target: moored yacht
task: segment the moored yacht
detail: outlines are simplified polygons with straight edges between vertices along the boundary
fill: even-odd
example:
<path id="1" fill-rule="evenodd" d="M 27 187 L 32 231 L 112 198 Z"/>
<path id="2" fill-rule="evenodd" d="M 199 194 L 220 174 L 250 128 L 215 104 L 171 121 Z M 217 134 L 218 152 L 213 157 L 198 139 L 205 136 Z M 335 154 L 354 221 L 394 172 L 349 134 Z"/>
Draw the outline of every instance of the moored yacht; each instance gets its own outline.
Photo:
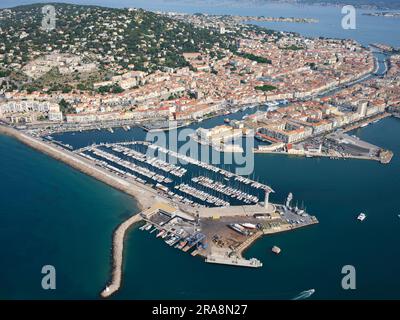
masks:
<path id="1" fill-rule="evenodd" d="M 360 222 L 361 221 L 365 220 L 366 216 L 364 213 L 360 213 L 357 218 Z"/>

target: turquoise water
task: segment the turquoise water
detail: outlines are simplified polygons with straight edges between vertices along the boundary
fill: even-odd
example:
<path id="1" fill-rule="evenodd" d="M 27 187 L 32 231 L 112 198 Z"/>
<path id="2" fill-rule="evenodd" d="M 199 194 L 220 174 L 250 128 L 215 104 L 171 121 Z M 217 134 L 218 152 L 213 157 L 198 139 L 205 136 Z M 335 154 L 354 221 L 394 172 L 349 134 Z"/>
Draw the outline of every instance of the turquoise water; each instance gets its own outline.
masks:
<path id="1" fill-rule="evenodd" d="M 124 219 L 137 210 L 133 199 L 67 166 L 33 150 L 8 137 L 0 135 L 0 253 L 1 257 L 0 276 L 0 299 L 96 298 L 109 276 L 110 247 L 113 229 Z M 57 289 L 53 291 L 41 290 L 42 265 L 54 265 L 57 273 Z"/>

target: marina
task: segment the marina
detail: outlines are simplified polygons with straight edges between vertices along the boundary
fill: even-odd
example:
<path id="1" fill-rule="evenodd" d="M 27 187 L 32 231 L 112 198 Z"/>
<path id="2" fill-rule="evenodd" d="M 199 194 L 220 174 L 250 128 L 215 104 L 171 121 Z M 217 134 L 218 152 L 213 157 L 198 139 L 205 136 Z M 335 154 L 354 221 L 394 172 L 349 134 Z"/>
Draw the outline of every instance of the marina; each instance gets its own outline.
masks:
<path id="1" fill-rule="evenodd" d="M 112 277 L 110 282 L 102 292 L 102 297 L 108 297 L 119 289 L 122 275 L 122 251 L 124 235 L 131 225 L 142 219 L 145 223 L 139 229 L 147 232 L 171 247 L 195 256 L 201 256 L 209 263 L 242 267 L 259 268 L 264 264 L 256 258 L 245 259 L 241 254 L 261 236 L 290 230 L 319 223 L 316 218 L 306 213 L 305 209 L 291 206 L 292 195 L 290 194 L 285 205 L 269 203 L 269 194 L 275 192 L 267 185 L 165 148 L 143 141 L 126 142 L 94 144 L 71 152 L 65 151 L 92 163 L 96 167 L 129 184 L 137 184 L 153 192 L 153 197 L 159 202 L 131 218 L 122 224 L 115 232 L 113 250 L 114 258 Z M 45 146 L 55 142 L 50 141 L 42 142 Z"/>
<path id="2" fill-rule="evenodd" d="M 158 121 L 155 121 L 146 123 L 141 125 L 141 128 L 145 130 L 146 131 L 150 132 L 167 131 L 180 128 L 188 125 L 191 123 L 188 121 L 171 121 L 162 120 Z"/>
<path id="3" fill-rule="evenodd" d="M 145 141 L 134 141 L 109 144 L 103 144 L 93 145 L 75 150 L 74 152 L 121 177 L 128 180 L 134 180 L 148 185 L 174 202 L 197 207 L 226 207 L 233 205 L 257 204 L 265 191 L 271 192 L 273 190 L 268 186 L 247 177 L 243 177 L 226 170 Z M 190 175 L 188 172 L 190 167 Z"/>

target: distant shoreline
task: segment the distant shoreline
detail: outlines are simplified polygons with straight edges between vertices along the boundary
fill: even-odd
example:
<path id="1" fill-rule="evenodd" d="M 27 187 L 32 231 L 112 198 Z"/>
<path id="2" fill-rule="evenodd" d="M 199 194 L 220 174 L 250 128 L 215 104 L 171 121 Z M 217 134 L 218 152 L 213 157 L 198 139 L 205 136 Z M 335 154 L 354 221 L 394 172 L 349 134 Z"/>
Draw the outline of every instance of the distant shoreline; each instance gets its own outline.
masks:
<path id="1" fill-rule="evenodd" d="M 226 6 L 226 2 L 224 7 L 233 8 L 261 8 L 270 5 L 287 5 L 295 7 L 325 7 L 340 8 L 346 5 L 353 5 L 355 8 L 365 10 L 372 10 L 391 11 L 400 10 L 400 6 L 393 8 L 370 4 L 350 4 L 345 2 L 341 3 L 333 2 L 317 2 L 313 3 L 288 1 L 270 0 L 263 3 L 250 3 L 246 6 L 244 6 L 242 1 L 230 1 L 231 6 Z M 120 6 L 112 5 L 108 2 L 104 2 L 100 0 L 98 4 L 88 3 L 80 3 L 65 1 L 47 1 L 43 1 L 26 3 L 26 2 L 7 5 L 3 7 L 0 3 L 0 9 L 13 9 L 22 6 L 51 4 L 55 5 L 59 4 L 82 5 L 86 6 L 107 8 L 114 9 L 126 9 L 132 7 L 154 12 L 159 11 L 157 10 L 146 7 L 132 5 L 128 6 L 128 3 L 123 2 L 125 5 Z M 190 14 L 190 13 L 184 10 L 186 7 L 195 6 L 203 8 L 219 8 L 223 6 L 221 4 L 213 5 L 206 1 L 205 3 L 193 1 L 195 2 L 184 3 L 181 4 L 182 10 L 177 11 L 173 8 L 166 10 L 171 12 L 173 11 Z M 179 0 L 163 1 L 164 5 L 170 3 L 173 5 L 179 3 Z"/>

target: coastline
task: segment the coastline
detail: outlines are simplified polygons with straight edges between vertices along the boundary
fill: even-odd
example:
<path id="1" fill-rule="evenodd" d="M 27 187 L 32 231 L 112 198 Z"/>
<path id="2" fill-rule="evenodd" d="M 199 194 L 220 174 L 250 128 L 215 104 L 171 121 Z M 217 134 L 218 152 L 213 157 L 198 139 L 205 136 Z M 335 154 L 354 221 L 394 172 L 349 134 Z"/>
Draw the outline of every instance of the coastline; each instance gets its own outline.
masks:
<path id="1" fill-rule="evenodd" d="M 58 161 L 62 162 L 79 171 L 93 178 L 127 194 L 135 199 L 139 211 L 134 213 L 127 219 L 123 221 L 114 229 L 112 238 L 110 267 L 111 265 L 111 277 L 106 287 L 100 294 L 101 297 L 106 298 L 118 291 L 122 283 L 123 267 L 123 256 L 125 238 L 127 233 L 132 226 L 142 220 L 140 213 L 146 208 L 151 208 L 154 202 L 161 199 L 158 195 L 156 191 L 144 185 L 140 185 L 134 182 L 129 182 L 112 175 L 106 171 L 94 165 L 70 151 L 49 144 L 29 136 L 13 128 L 0 124 L 0 133 L 16 139 L 31 148 L 47 155 Z"/>
<path id="2" fill-rule="evenodd" d="M 47 155 L 56 160 L 60 161 L 81 172 L 116 189 L 125 193 L 134 198 L 137 203 L 138 211 L 139 212 L 146 208 L 150 207 L 158 195 L 153 189 L 142 186 L 136 188 L 140 185 L 126 181 L 110 174 L 106 171 L 93 165 L 84 158 L 78 158 L 77 155 L 72 152 L 50 145 L 37 139 L 31 137 L 13 128 L 2 125 L 0 125 L 0 133 L 16 139 L 29 147 Z"/>

